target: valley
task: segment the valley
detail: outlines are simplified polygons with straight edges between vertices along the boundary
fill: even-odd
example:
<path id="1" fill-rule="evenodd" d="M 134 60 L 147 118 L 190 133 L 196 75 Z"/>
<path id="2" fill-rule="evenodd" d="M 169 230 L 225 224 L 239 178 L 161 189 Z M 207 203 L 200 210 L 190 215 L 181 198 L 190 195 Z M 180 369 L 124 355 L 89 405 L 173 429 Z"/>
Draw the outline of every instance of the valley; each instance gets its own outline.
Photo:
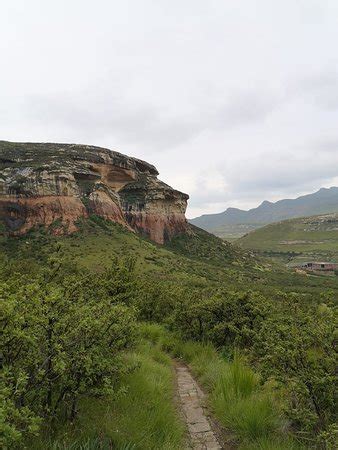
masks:
<path id="1" fill-rule="evenodd" d="M 1 414 L 4 433 L 1 444 L 8 449 L 48 450 L 171 449 L 225 448 L 241 450 L 331 448 L 335 441 L 334 374 L 335 369 L 334 330 L 338 277 L 304 275 L 291 269 L 284 261 L 318 256 L 336 258 L 337 215 L 328 215 L 286 221 L 260 228 L 231 243 L 187 222 L 184 215 L 187 196 L 157 180 L 156 168 L 120 154 L 90 147 L 85 158 L 78 162 L 78 147 L 47 146 L 47 154 L 55 166 L 48 167 L 39 159 L 34 161 L 37 146 L 9 154 L 6 142 L 2 159 L 0 259 L 2 377 L 3 404 Z M 98 174 L 93 170 L 95 157 L 106 159 Z M 96 177 L 87 185 L 75 172 Z M 128 198 L 128 208 L 123 202 L 125 192 L 136 193 Z M 121 167 L 129 173 L 122 183 Z"/>
<path id="2" fill-rule="evenodd" d="M 0 88 L 0 450 L 337 450 L 338 432 L 337 314 L 338 310 L 338 75 L 337 69 L 338 1 L 156 1 L 2 0 L 0 8 L 1 65 Z"/>
<path id="3" fill-rule="evenodd" d="M 107 308 L 109 304 L 124 308 L 128 323 L 118 324 L 119 339 L 126 339 L 126 349 L 120 354 L 122 374 L 115 378 L 113 391 L 103 400 L 88 387 L 78 396 L 74 426 L 61 417 L 69 412 L 69 401 L 65 396 L 63 408 L 58 414 L 60 426 L 50 428 L 47 421 L 38 436 L 29 438 L 25 445 L 35 449 L 108 448 L 113 444 L 117 448 L 170 448 L 179 450 L 189 445 L 189 438 L 174 401 L 175 394 L 173 390 L 175 357 L 188 365 L 207 393 L 205 408 L 221 423 L 222 448 L 256 449 L 259 444 L 271 449 L 296 449 L 307 448 L 293 436 L 292 428 L 282 432 L 278 431 L 285 417 L 283 411 L 288 405 L 268 387 L 268 375 L 277 374 L 279 389 L 283 390 L 289 377 L 303 375 L 278 369 L 278 364 L 285 365 L 286 355 L 272 365 L 264 357 L 270 358 L 281 344 L 277 335 L 270 335 L 289 321 L 293 310 L 292 327 L 302 320 L 302 332 L 306 337 L 313 316 L 323 322 L 322 332 L 309 342 L 309 347 L 323 345 L 330 334 L 330 311 L 338 283 L 338 277 L 305 277 L 287 269 L 277 262 L 258 258 L 238 247 L 223 242 L 218 238 L 194 227 L 186 234 L 179 235 L 164 247 L 127 231 L 123 226 L 94 216 L 77 223 L 78 231 L 66 236 L 55 236 L 46 229 L 35 230 L 21 237 L 2 237 L 0 243 L 1 281 L 7 280 L 8 288 L 3 295 L 13 302 L 18 291 L 18 313 L 28 315 L 30 310 L 19 311 L 23 306 L 19 295 L 31 296 L 30 291 L 39 285 L 39 278 L 58 269 L 57 290 L 64 292 L 63 308 L 74 305 L 80 315 L 83 307 Z M 59 311 L 57 321 L 71 319 L 74 313 Z M 46 287 L 49 296 L 56 289 L 51 278 Z M 306 350 L 302 345 L 293 349 L 297 358 Z M 55 315 L 54 304 L 43 321 Z M 312 370 L 327 372 L 316 362 Z M 75 280 L 78 287 L 76 295 L 71 287 Z M 81 357 L 93 358 L 88 350 Z M 287 347 L 296 337 L 290 334 Z M 261 345 L 269 346 L 260 354 Z M 78 359 L 79 342 L 74 357 Z M 242 378 L 244 385 L 236 387 Z M 19 276 L 21 287 L 16 285 Z M 9 329 L 4 338 L 9 339 Z M 27 316 L 28 323 L 34 319 Z M 254 409 L 258 415 L 253 419 Z"/>

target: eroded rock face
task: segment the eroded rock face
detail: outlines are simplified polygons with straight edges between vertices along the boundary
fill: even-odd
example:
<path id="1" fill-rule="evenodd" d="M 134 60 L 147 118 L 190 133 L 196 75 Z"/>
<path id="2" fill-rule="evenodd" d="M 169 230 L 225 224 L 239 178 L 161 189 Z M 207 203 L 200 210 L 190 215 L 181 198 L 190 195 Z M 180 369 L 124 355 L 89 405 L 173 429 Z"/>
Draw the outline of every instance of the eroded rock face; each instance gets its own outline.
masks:
<path id="1" fill-rule="evenodd" d="M 66 144 L 22 143 L 15 143 L 0 141 L 0 221 L 4 231 L 14 235 L 23 234 L 37 226 L 51 227 L 53 233 L 58 234 L 76 232 L 78 220 L 93 214 L 121 224 L 129 229 L 145 235 L 157 243 L 162 243 L 188 228 L 185 213 L 188 196 L 174 189 L 157 179 L 158 172 L 154 166 L 145 162 L 110 150 L 91 146 Z"/>

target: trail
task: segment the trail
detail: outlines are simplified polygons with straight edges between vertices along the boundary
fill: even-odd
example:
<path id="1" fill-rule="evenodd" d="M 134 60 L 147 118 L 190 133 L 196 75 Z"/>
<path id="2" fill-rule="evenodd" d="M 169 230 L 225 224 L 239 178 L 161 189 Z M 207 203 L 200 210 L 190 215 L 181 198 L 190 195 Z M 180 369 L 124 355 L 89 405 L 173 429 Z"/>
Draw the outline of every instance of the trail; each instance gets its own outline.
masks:
<path id="1" fill-rule="evenodd" d="M 186 421 L 190 439 L 190 448 L 197 450 L 213 450 L 227 448 L 222 446 L 214 430 L 216 428 L 210 418 L 206 415 L 204 407 L 204 394 L 194 379 L 186 366 L 180 363 L 177 363 L 175 368 L 177 377 L 178 393 L 185 421 Z"/>

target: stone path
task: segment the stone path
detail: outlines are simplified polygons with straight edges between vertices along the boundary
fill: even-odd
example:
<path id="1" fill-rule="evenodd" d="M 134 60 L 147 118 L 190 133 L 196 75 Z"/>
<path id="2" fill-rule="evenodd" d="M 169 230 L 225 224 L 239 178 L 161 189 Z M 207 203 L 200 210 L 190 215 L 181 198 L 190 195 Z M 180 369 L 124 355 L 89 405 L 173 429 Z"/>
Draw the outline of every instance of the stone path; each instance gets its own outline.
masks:
<path id="1" fill-rule="evenodd" d="M 176 369 L 178 389 L 178 393 L 181 403 L 182 409 L 187 425 L 190 437 L 191 446 L 190 448 L 197 450 L 211 450 L 222 449 L 222 446 L 220 445 L 215 433 L 212 429 L 210 421 L 207 417 L 203 408 L 203 400 L 204 394 L 199 387 L 191 375 L 187 367 L 177 363 Z"/>

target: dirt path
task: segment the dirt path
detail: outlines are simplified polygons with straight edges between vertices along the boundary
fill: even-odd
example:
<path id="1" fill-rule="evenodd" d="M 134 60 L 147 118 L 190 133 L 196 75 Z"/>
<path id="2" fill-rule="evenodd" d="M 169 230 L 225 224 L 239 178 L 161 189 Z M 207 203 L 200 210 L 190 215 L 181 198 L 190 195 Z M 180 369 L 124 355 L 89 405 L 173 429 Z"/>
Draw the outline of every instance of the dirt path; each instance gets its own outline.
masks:
<path id="1" fill-rule="evenodd" d="M 185 365 L 177 363 L 176 366 L 178 393 L 183 413 L 189 432 L 191 448 L 198 450 L 212 450 L 225 448 L 221 446 L 221 445 L 213 429 L 213 425 L 209 417 L 206 415 L 203 403 L 204 394 L 201 390 Z"/>

